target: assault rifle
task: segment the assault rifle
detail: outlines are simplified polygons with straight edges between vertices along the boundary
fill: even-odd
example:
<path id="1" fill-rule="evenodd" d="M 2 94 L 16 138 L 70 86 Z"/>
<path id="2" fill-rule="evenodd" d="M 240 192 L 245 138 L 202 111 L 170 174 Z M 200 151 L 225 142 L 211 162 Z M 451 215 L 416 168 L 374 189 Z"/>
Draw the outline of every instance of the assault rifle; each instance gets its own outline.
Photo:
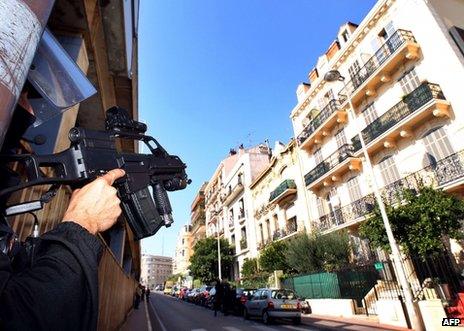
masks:
<path id="1" fill-rule="evenodd" d="M 145 124 L 132 120 L 123 108 L 113 107 L 106 112 L 106 131 L 98 131 L 75 127 L 69 131 L 70 148 L 60 153 L 49 155 L 22 154 L 10 155 L 0 155 L 0 162 L 11 171 L 20 168 L 24 176 L 14 185 L 0 189 L 0 199 L 5 197 L 16 191 L 32 186 L 48 184 L 52 184 L 48 191 L 38 200 L 7 206 L 4 211 L 5 217 L 39 210 L 52 199 L 60 185 L 70 185 L 75 188 L 82 186 L 108 171 L 117 168 L 123 169 L 126 175 L 115 183 L 122 206 L 123 212 L 137 240 L 153 235 L 164 225 L 168 228 L 173 221 L 171 205 L 166 191 L 182 190 L 191 182 L 185 173 L 186 166 L 179 157 L 170 154 L 152 137 L 144 134 L 148 128 Z M 143 142 L 152 154 L 125 153 L 118 150 L 118 139 Z M 148 188 L 152 188 L 153 197 Z"/>

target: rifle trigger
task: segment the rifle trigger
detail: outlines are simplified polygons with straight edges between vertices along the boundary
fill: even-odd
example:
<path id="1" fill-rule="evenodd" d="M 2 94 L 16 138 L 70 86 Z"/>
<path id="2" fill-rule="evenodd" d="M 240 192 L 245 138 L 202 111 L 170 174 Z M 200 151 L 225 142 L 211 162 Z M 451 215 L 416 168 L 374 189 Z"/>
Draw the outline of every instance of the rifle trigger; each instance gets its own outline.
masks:
<path id="1" fill-rule="evenodd" d="M 55 184 L 53 184 L 49 189 L 49 190 L 42 195 L 40 199 L 41 202 L 43 203 L 47 203 L 49 202 L 55 197 L 60 186 L 61 185 Z"/>

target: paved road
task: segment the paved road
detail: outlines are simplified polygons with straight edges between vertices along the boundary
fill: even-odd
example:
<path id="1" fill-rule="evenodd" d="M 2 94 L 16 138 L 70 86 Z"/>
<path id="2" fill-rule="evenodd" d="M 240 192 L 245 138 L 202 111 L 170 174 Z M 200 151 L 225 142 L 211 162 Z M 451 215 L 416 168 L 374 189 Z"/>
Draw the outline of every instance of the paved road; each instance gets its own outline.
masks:
<path id="1" fill-rule="evenodd" d="M 295 326 L 288 322 L 282 321 L 269 326 L 264 325 L 260 320 L 245 320 L 241 317 L 235 316 L 224 316 L 219 313 L 215 318 L 213 311 L 205 308 L 181 301 L 172 297 L 154 293 L 150 299 L 149 313 L 152 326 L 152 330 L 169 331 L 273 331 L 288 331 L 295 330 L 299 331 L 322 330 L 374 330 L 371 328 L 359 325 L 347 324 L 320 320 L 311 322 L 311 325 L 303 324 Z"/>

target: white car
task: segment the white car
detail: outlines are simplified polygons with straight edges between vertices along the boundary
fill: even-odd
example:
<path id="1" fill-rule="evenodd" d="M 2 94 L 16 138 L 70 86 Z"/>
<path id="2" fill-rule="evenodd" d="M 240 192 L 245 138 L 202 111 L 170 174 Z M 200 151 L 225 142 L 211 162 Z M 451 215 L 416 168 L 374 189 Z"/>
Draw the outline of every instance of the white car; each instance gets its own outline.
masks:
<path id="1" fill-rule="evenodd" d="M 252 316 L 260 317 L 266 325 L 278 318 L 287 319 L 291 319 L 294 324 L 301 324 L 301 305 L 296 295 L 292 290 L 284 289 L 277 289 L 263 288 L 257 290 L 251 298 L 245 303 L 244 312 L 244 318 L 247 319 Z"/>

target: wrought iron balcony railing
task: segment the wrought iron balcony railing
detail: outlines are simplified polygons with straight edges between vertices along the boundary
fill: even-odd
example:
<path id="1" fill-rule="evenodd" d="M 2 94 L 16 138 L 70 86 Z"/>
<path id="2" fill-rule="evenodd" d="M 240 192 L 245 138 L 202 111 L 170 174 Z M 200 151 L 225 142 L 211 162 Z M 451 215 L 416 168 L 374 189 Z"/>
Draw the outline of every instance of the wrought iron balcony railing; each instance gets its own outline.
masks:
<path id="1" fill-rule="evenodd" d="M 312 134 L 329 118 L 331 114 L 340 109 L 340 100 L 332 99 L 311 121 L 303 130 L 299 135 L 297 139 L 298 143 L 301 144 Z"/>
<path id="2" fill-rule="evenodd" d="M 297 232 L 298 228 L 296 219 L 291 221 L 287 221 L 286 227 L 286 231 L 287 235 L 289 235 L 293 233 Z"/>
<path id="3" fill-rule="evenodd" d="M 342 90 L 339 95 L 343 95 L 347 92 L 349 96 L 352 94 L 380 67 L 404 44 L 407 42 L 416 42 L 412 32 L 399 29 L 391 36 L 357 72 L 353 75 L 351 80 L 347 83 L 346 87 L 347 91 Z"/>
<path id="4" fill-rule="evenodd" d="M 284 180 L 275 190 L 270 193 L 270 196 L 269 201 L 271 201 L 278 197 L 279 196 L 288 189 L 296 189 L 296 185 L 294 181 L 295 180 L 289 179 L 285 180 Z"/>
<path id="5" fill-rule="evenodd" d="M 420 187 L 424 186 L 443 187 L 457 180 L 464 178 L 464 150 L 459 152 L 452 154 L 438 161 L 434 160 L 433 157 L 429 156 L 430 164 L 424 168 L 407 176 L 385 186 L 381 189 L 381 193 L 385 201 L 390 204 L 398 203 L 402 199 L 401 192 L 406 188 L 417 191 Z M 376 202 L 373 193 L 340 208 L 336 208 L 331 212 L 320 217 L 315 225 L 322 231 L 350 222 L 367 215 L 373 211 Z"/>
<path id="6" fill-rule="evenodd" d="M 336 151 L 327 158 L 325 159 L 309 172 L 305 176 L 305 184 L 308 185 L 315 181 L 348 158 L 349 157 L 353 156 L 353 146 L 350 144 L 344 144 Z"/>
<path id="7" fill-rule="evenodd" d="M 247 248 L 247 240 L 245 239 L 241 239 L 240 242 L 240 246 L 241 250 L 243 250 Z"/>
<path id="8" fill-rule="evenodd" d="M 366 145 L 367 145 L 388 130 L 393 127 L 407 117 L 412 114 L 432 100 L 445 100 L 444 94 L 438 84 L 425 82 L 403 98 L 403 100 L 396 104 L 385 113 L 379 117 L 362 130 L 362 134 Z M 354 151 L 358 151 L 361 147 L 359 136 L 355 136 L 352 140 Z"/>
<path id="9" fill-rule="evenodd" d="M 272 237 L 273 240 L 277 240 L 282 238 L 286 236 L 287 234 L 286 230 L 284 229 L 276 229 L 273 234 Z"/>

